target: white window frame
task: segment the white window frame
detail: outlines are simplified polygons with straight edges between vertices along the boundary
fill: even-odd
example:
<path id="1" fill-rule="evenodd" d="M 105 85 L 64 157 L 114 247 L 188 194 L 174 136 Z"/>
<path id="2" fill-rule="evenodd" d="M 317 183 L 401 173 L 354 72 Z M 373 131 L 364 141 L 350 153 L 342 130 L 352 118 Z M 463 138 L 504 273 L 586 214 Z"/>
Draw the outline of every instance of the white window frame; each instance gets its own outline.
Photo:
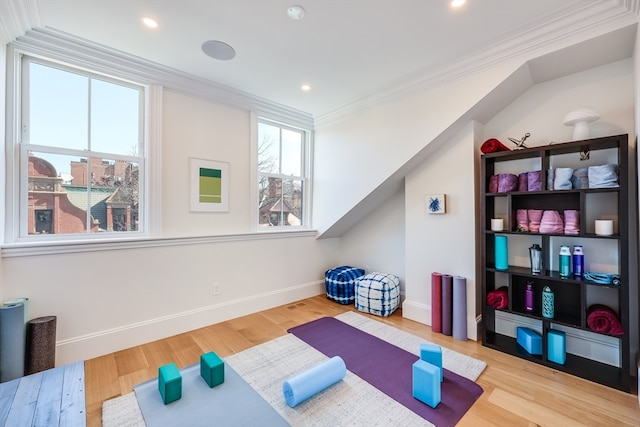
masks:
<path id="1" fill-rule="evenodd" d="M 312 187 L 313 189 L 312 176 L 313 130 L 285 123 L 283 121 L 271 119 L 268 115 L 261 115 L 251 112 L 251 173 L 252 191 L 250 191 L 252 212 L 251 217 L 254 231 L 259 232 L 293 232 L 312 229 L 311 217 L 312 205 Z M 258 148 L 259 144 L 258 135 L 258 126 L 260 122 L 266 123 L 283 128 L 303 132 L 302 161 L 302 169 L 301 178 L 303 182 L 302 221 L 302 225 L 298 226 L 281 226 L 259 227 L 259 205 L 258 194 L 259 178 L 260 174 L 258 170 Z"/>
<path id="2" fill-rule="evenodd" d="M 148 82 L 139 82 L 127 77 L 127 68 L 130 64 L 119 65 L 110 60 L 108 68 L 104 66 L 105 62 L 97 54 L 95 63 L 90 63 L 85 56 L 74 57 L 74 52 L 65 51 L 65 55 L 41 53 L 36 47 L 33 51 L 24 48 L 19 49 L 9 45 L 7 49 L 7 126 L 5 150 L 5 163 L 7 170 L 5 192 L 5 227 L 2 241 L 5 248 L 17 245 L 32 244 L 67 244 L 75 242 L 108 242 L 126 240 L 137 240 L 158 234 L 160 227 L 161 192 L 160 187 L 160 152 L 162 97 L 162 87 Z M 46 65 L 52 64 L 88 75 L 104 77 L 108 80 L 143 88 L 143 103 L 144 116 L 141 121 L 143 137 L 140 170 L 143 182 L 143 189 L 139 196 L 142 207 L 140 214 L 141 227 L 138 231 L 120 232 L 36 235 L 27 235 L 27 213 L 20 212 L 27 208 L 28 166 L 27 148 L 22 143 L 22 117 L 23 113 L 22 86 L 22 69 L 24 56 Z M 48 152 L 54 152 L 56 147 L 41 147 Z M 97 152 L 87 152 L 87 157 L 102 154 Z M 118 156 L 106 153 L 104 158 L 114 158 Z M 39 147 L 34 144 L 31 148 L 37 151 Z"/>

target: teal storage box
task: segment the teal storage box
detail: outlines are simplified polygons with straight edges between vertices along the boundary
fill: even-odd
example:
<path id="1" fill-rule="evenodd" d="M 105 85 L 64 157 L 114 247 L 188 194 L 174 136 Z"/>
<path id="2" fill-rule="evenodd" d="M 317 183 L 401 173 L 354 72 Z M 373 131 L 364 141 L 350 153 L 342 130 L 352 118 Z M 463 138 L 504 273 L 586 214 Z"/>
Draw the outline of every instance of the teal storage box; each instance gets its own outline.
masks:
<path id="1" fill-rule="evenodd" d="M 440 370 L 435 366 L 420 359 L 415 362 L 412 367 L 412 377 L 413 397 L 434 408 L 441 402 L 441 393 Z"/>
<path id="2" fill-rule="evenodd" d="M 547 359 L 552 362 L 560 364 L 564 364 L 566 360 L 566 335 L 563 331 L 551 330 L 547 334 L 547 353 L 548 351 Z"/>
<path id="3" fill-rule="evenodd" d="M 158 386 L 163 401 L 165 405 L 180 399 L 182 394 L 182 377 L 175 363 L 170 363 L 160 367 L 158 375 Z"/>
<path id="4" fill-rule="evenodd" d="M 213 352 L 207 352 L 209 353 L 202 354 L 200 358 L 200 373 L 202 377 L 211 388 L 224 382 L 224 362 L 218 355 Z"/>
<path id="5" fill-rule="evenodd" d="M 517 327 L 517 343 L 525 349 L 529 354 L 536 355 L 542 355 L 542 339 L 540 335 L 535 331 L 529 328 L 525 327 Z"/>
<path id="6" fill-rule="evenodd" d="M 443 381 L 442 351 L 441 346 L 435 344 L 425 343 L 420 343 L 420 359 L 431 364 L 435 366 L 439 369 L 440 373 L 440 381 Z"/>

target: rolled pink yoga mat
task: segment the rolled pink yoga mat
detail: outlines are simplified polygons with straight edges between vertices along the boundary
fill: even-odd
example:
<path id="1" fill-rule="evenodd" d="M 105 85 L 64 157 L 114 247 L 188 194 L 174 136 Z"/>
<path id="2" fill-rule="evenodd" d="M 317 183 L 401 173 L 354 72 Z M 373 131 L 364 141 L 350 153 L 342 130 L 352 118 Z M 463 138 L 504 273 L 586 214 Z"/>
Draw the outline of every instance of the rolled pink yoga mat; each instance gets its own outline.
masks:
<path id="1" fill-rule="evenodd" d="M 451 336 L 452 334 L 453 310 L 453 277 L 450 275 L 442 275 L 442 332 L 444 335 Z"/>
<path id="2" fill-rule="evenodd" d="M 442 332 L 442 276 L 440 273 L 434 272 L 431 278 L 431 285 L 432 319 L 432 331 L 440 333 Z"/>

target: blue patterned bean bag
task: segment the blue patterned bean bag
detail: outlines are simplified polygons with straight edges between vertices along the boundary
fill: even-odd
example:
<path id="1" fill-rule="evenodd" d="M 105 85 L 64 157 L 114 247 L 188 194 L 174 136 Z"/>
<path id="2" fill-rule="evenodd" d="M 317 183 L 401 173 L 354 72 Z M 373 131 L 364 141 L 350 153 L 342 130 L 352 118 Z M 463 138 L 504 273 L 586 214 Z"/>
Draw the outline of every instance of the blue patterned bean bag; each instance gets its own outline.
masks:
<path id="1" fill-rule="evenodd" d="M 341 304 L 353 304 L 355 297 L 355 291 L 354 291 L 356 280 L 365 274 L 364 269 L 357 268 L 349 266 L 340 266 L 326 271 L 325 275 L 326 295 L 328 299 L 335 301 Z"/>
<path id="2" fill-rule="evenodd" d="M 400 299 L 400 285 L 398 276 L 392 274 L 382 273 L 369 273 L 359 278 L 356 283 L 355 290 L 356 295 L 355 300 L 355 305 L 357 310 L 368 313 L 385 317 L 389 316 L 396 310 L 399 305 Z"/>

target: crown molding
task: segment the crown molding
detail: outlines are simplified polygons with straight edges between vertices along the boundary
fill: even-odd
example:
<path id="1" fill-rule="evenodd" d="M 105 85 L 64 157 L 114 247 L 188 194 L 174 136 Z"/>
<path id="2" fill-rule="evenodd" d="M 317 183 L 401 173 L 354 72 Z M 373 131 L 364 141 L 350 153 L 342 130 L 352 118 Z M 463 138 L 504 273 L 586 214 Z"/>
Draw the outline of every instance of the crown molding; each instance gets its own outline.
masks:
<path id="1" fill-rule="evenodd" d="M 0 2 L 0 36 L 5 43 L 9 43 L 13 41 L 18 37 L 25 33 L 32 28 L 41 25 L 40 13 L 36 1 L 5 0 Z"/>
<path id="2" fill-rule="evenodd" d="M 316 126 L 322 126 L 332 123 L 357 112 L 424 91 L 448 84 L 513 59 L 521 58 L 523 63 L 542 54 L 557 50 L 630 25 L 637 24 L 640 0 L 616 0 L 603 2 L 595 0 L 572 2 L 560 12 L 550 15 L 510 33 L 502 35 L 484 49 L 472 51 L 447 64 L 441 64 L 435 70 L 422 70 L 392 82 L 377 93 L 314 118 Z"/>

